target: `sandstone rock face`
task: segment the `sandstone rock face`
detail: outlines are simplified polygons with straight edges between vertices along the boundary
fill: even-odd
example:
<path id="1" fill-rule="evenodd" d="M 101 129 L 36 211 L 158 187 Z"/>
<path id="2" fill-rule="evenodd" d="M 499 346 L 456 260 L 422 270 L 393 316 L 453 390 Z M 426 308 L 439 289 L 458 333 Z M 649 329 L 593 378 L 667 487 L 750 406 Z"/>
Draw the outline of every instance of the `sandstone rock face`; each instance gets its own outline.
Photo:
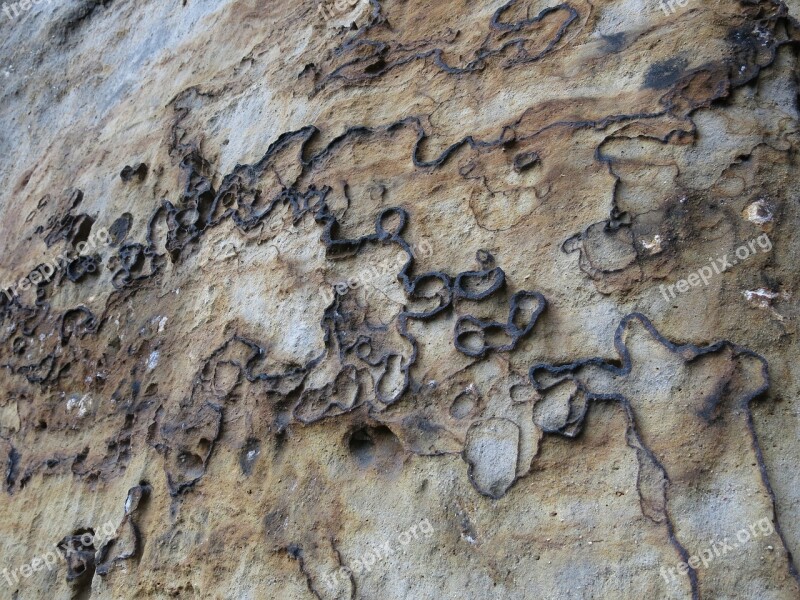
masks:
<path id="1" fill-rule="evenodd" d="M 746 598 L 793 600 L 800 597 L 800 371 L 797 362 L 800 279 L 798 89 L 799 1 L 745 0 L 493 0 L 485 2 L 370 0 L 332 2 L 24 0 L 0 12 L 0 243 L 3 255 L 0 306 L 1 598 L 435 599 Z"/>

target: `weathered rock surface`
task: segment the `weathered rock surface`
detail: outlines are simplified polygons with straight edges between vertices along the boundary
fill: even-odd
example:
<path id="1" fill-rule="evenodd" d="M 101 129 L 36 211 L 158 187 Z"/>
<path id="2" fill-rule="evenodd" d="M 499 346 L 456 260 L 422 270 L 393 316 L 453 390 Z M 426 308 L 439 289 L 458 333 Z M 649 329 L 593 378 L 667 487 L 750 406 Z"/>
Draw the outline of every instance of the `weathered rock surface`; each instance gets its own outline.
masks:
<path id="1" fill-rule="evenodd" d="M 445 2 L 361 0 L 356 3 L 45 0 L 0 12 L 0 239 L 4 293 L 0 294 L 0 453 L 4 476 L 0 514 L 0 598 L 552 599 L 615 598 L 800 598 L 800 371 L 798 365 L 798 55 L 800 2 L 608 0 Z"/>

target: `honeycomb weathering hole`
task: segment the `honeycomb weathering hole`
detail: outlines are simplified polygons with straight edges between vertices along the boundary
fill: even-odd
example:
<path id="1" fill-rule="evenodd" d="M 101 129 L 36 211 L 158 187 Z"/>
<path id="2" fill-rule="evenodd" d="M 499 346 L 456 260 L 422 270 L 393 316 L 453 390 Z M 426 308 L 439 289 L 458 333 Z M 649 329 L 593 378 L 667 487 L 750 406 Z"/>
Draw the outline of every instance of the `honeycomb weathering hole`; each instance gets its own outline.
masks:
<path id="1" fill-rule="evenodd" d="M 348 439 L 348 447 L 350 454 L 358 466 L 363 469 L 373 467 L 382 472 L 396 472 L 402 466 L 403 456 L 403 447 L 396 435 L 387 426 L 380 426 L 374 427 L 366 426 L 358 429 L 351 433 Z"/>

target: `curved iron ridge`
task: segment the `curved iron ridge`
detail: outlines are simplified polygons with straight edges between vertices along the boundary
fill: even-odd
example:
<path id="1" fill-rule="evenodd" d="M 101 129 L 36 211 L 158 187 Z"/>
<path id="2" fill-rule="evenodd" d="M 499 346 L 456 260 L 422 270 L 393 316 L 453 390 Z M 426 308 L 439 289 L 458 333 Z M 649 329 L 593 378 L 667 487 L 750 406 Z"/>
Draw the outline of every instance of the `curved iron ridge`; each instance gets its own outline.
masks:
<path id="1" fill-rule="evenodd" d="M 461 316 L 456 322 L 454 329 L 454 345 L 459 351 L 468 356 L 476 358 L 483 358 L 489 351 L 504 352 L 513 351 L 522 339 L 532 331 L 539 317 L 547 306 L 546 298 L 539 292 L 523 290 L 514 294 L 511 299 L 508 320 L 504 323 L 478 319 L 471 315 Z M 526 325 L 520 328 L 515 321 L 522 310 L 520 306 L 523 301 L 531 298 L 537 300 L 537 305 Z M 491 329 L 500 330 L 512 340 L 507 344 L 499 345 L 485 342 L 484 332 Z M 479 349 L 471 349 L 463 343 L 463 338 L 476 334 L 481 335 L 483 346 Z M 478 329 L 464 329 L 465 324 L 472 325 Z"/>
<path id="2" fill-rule="evenodd" d="M 392 49 L 389 43 L 378 40 L 361 38 L 371 26 L 370 24 L 361 28 L 349 39 L 335 49 L 334 54 L 340 56 L 365 46 L 374 48 L 370 55 L 353 58 L 337 67 L 315 85 L 315 90 L 319 91 L 332 81 L 338 79 L 350 82 L 380 77 L 392 70 L 418 60 L 433 59 L 435 65 L 442 71 L 451 75 L 460 75 L 484 69 L 486 60 L 501 55 L 510 47 L 516 47 L 519 56 L 503 61 L 502 67 L 509 68 L 519 64 L 527 64 L 540 60 L 555 50 L 556 46 L 561 42 L 568 29 L 580 16 L 578 10 L 566 2 L 542 9 L 536 17 L 522 19 L 512 23 L 504 23 L 500 21 L 501 15 L 520 0 L 510 0 L 507 4 L 497 9 L 489 20 L 489 37 L 493 32 L 502 35 L 515 34 L 526 28 L 539 23 L 551 15 L 563 11 L 567 11 L 567 16 L 542 50 L 530 56 L 524 47 L 530 38 L 520 37 L 506 41 L 495 48 L 485 48 L 484 45 L 489 41 L 488 37 L 475 52 L 476 57 L 462 66 L 452 66 L 444 59 L 444 48 L 434 48 L 402 57 L 392 62 L 386 62 L 385 57 Z M 364 65 L 364 72 L 356 76 L 350 76 L 343 72 L 356 65 Z M 375 23 L 384 23 L 386 18 L 378 19 L 374 12 Z M 373 66 L 377 67 L 370 71 L 365 70 Z"/>
<path id="3" fill-rule="evenodd" d="M 573 381 L 580 390 L 586 394 L 588 404 L 595 401 L 607 401 L 618 402 L 624 407 L 630 433 L 634 435 L 641 448 L 663 473 L 666 481 L 670 483 L 668 473 L 656 456 L 643 442 L 639 434 L 633 409 L 628 398 L 621 394 L 594 394 L 574 375 L 585 366 L 597 367 L 617 377 L 627 376 L 632 371 L 632 359 L 626 344 L 622 338 L 630 323 L 637 320 L 656 341 L 673 353 L 680 355 L 687 364 L 703 356 L 715 353 L 726 348 L 732 350 L 735 357 L 744 356 L 756 359 L 761 365 L 761 374 L 765 383 L 744 397 L 739 407 L 744 412 L 746 425 L 751 435 L 751 441 L 757 460 L 762 482 L 769 495 L 775 519 L 774 526 L 786 550 L 789 572 L 800 584 L 800 576 L 778 518 L 777 498 L 770 482 L 766 466 L 753 422 L 751 404 L 769 390 L 770 380 L 768 361 L 758 353 L 728 340 L 723 340 L 704 346 L 697 346 L 691 343 L 676 344 L 661 334 L 644 314 L 634 311 L 623 318 L 615 331 L 614 346 L 622 364 L 618 366 L 610 359 L 595 357 L 564 364 L 536 363 L 529 368 L 529 379 L 536 391 L 545 391 L 565 381 Z M 667 515 L 670 538 L 679 550 L 685 563 L 688 555 L 675 536 L 671 518 Z M 699 598 L 696 570 L 690 567 L 688 572 L 692 585 L 694 599 Z M 553 376 L 554 381 L 548 385 L 541 382 L 539 378 L 543 372 Z"/>

